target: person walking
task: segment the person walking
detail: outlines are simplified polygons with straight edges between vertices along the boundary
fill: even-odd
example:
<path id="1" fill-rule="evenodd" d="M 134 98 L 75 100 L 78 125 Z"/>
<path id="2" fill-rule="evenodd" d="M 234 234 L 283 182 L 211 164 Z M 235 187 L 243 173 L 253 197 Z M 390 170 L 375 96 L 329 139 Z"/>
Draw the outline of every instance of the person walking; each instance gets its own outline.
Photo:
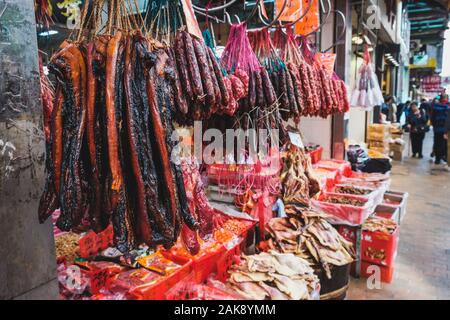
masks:
<path id="1" fill-rule="evenodd" d="M 447 142 L 445 138 L 447 131 L 446 126 L 449 108 L 448 101 L 448 94 L 442 94 L 439 103 L 434 103 L 432 107 L 432 111 L 431 122 L 433 126 L 434 134 L 435 169 L 443 169 L 448 170 L 448 165 L 444 162 L 446 162 L 447 150 Z"/>
<path id="2" fill-rule="evenodd" d="M 397 107 L 396 114 L 396 118 L 397 122 L 401 122 L 402 116 L 405 112 L 406 118 L 405 116 L 406 120 L 408 118 L 408 114 L 410 110 L 411 100 L 410 102 L 409 100 L 404 103 L 400 103 Z"/>
<path id="3" fill-rule="evenodd" d="M 416 156 L 420 159 L 424 158 L 422 153 L 423 147 L 423 142 L 426 134 L 429 130 L 429 126 L 427 125 L 428 119 L 425 112 L 419 109 L 418 104 L 414 102 L 410 104 L 411 110 L 408 116 L 407 121 L 407 125 L 409 129 L 410 133 L 412 147 L 413 157 L 414 159 Z"/>
<path id="4" fill-rule="evenodd" d="M 382 107 L 382 113 L 386 115 L 386 121 L 388 121 L 392 123 L 395 123 L 397 120 L 396 115 L 397 109 L 396 105 L 392 96 L 388 96 L 385 100 L 385 102 Z"/>

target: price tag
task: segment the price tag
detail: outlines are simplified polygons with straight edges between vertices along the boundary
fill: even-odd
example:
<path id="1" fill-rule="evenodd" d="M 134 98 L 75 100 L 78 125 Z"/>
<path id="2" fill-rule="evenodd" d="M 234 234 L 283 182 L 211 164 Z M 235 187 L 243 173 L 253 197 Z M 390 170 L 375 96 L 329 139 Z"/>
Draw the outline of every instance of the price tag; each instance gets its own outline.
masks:
<path id="1" fill-rule="evenodd" d="M 91 290 L 92 294 L 94 294 L 98 293 L 101 289 L 106 287 L 106 284 L 109 278 L 109 273 L 108 269 L 104 268 L 106 269 L 101 269 L 93 271 L 90 277 L 91 281 Z"/>
<path id="2" fill-rule="evenodd" d="M 304 145 L 301 137 L 299 133 L 289 132 L 289 135 L 291 143 L 296 146 L 302 149 L 304 149 Z"/>
<path id="3" fill-rule="evenodd" d="M 89 232 L 79 240 L 80 256 L 83 258 L 87 258 L 97 253 L 98 251 L 97 245 L 96 236 L 94 232 Z"/>

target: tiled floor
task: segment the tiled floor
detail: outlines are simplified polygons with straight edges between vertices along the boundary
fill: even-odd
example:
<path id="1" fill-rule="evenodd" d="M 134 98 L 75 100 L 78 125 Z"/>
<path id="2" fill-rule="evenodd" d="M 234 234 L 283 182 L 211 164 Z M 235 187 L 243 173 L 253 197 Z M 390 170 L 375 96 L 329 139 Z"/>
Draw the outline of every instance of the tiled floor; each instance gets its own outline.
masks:
<path id="1" fill-rule="evenodd" d="M 394 280 L 392 284 L 382 284 L 382 289 L 368 290 L 365 279 L 352 279 L 347 297 L 349 299 L 450 299 L 450 173 L 435 171 L 431 174 L 429 157 L 431 149 L 431 143 L 432 133 L 429 133 L 425 145 L 425 160 L 406 159 L 403 164 L 396 162 L 393 169 L 391 190 L 407 191 L 409 195 L 407 213 L 401 225 L 398 255 L 395 264 Z"/>

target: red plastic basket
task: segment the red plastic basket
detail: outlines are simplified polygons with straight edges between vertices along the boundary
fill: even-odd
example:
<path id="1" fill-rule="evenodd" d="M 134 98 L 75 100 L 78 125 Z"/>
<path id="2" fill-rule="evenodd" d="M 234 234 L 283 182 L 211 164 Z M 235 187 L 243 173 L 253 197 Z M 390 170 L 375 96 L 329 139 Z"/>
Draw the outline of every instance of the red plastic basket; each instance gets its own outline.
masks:
<path id="1" fill-rule="evenodd" d="M 395 258 L 397 253 L 399 234 L 399 227 L 397 227 L 395 231 L 391 234 L 387 234 L 379 232 L 375 232 L 365 231 L 362 232 L 361 253 L 361 259 L 364 261 L 384 266 L 393 266 Z"/>
<path id="2" fill-rule="evenodd" d="M 352 170 L 350 162 L 343 160 L 329 159 L 331 160 L 322 160 L 317 163 L 318 166 L 324 168 L 337 169 L 339 172 L 340 176 L 346 177 L 350 177 L 352 174 Z"/>
<path id="3" fill-rule="evenodd" d="M 323 151 L 323 147 L 318 147 L 318 148 L 308 153 L 310 155 L 312 164 L 315 164 L 319 162 L 322 158 Z"/>
<path id="4" fill-rule="evenodd" d="M 155 283 L 148 285 L 143 285 L 138 287 L 134 289 L 129 292 L 130 296 L 134 297 L 138 300 L 161 300 L 165 299 L 165 294 L 170 288 L 174 286 L 179 282 L 190 275 L 192 271 L 193 261 L 188 261 L 181 266 L 181 268 L 175 271 L 169 275 L 162 277 Z"/>
<path id="5" fill-rule="evenodd" d="M 383 282 L 384 283 L 392 283 L 394 275 L 394 267 L 392 266 L 384 266 L 376 265 L 376 264 L 364 261 L 361 261 L 361 265 L 360 276 L 363 278 L 375 277 L 379 276 L 379 281 Z M 353 264 L 353 270 L 352 274 L 354 274 L 355 264 L 354 262 Z"/>
<path id="6" fill-rule="evenodd" d="M 366 219 L 373 213 L 374 207 L 373 200 L 366 197 L 357 196 L 351 195 L 346 195 L 330 193 L 321 194 L 318 200 L 313 199 L 312 202 L 313 207 L 329 215 L 328 221 L 334 224 L 351 225 L 351 226 L 363 224 Z M 323 201 L 327 196 L 337 196 L 354 199 L 361 200 L 365 202 L 364 206 L 360 207 L 350 205 L 330 203 Z"/>

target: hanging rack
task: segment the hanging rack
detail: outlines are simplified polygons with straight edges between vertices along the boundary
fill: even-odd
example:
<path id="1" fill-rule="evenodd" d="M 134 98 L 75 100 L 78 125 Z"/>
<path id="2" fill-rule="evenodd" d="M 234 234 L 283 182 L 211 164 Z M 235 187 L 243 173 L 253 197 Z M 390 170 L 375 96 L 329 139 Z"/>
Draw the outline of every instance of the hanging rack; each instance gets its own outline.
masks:
<path id="1" fill-rule="evenodd" d="M 265 21 L 265 19 L 262 15 L 261 8 L 262 7 L 258 6 L 258 15 L 260 20 L 265 26 L 270 28 L 273 25 L 277 22 L 283 13 L 286 8 L 287 2 L 287 0 L 285 0 L 280 11 L 274 19 L 270 22 Z"/>
<path id="2" fill-rule="evenodd" d="M 206 11 L 211 12 L 219 11 L 227 8 L 234 4 L 234 3 L 238 1 L 239 0 L 231 0 L 230 2 L 226 3 L 223 5 L 217 7 L 207 8 L 209 9 L 204 8 L 194 5 L 193 4 L 193 8 L 199 11 L 206 12 Z"/>

